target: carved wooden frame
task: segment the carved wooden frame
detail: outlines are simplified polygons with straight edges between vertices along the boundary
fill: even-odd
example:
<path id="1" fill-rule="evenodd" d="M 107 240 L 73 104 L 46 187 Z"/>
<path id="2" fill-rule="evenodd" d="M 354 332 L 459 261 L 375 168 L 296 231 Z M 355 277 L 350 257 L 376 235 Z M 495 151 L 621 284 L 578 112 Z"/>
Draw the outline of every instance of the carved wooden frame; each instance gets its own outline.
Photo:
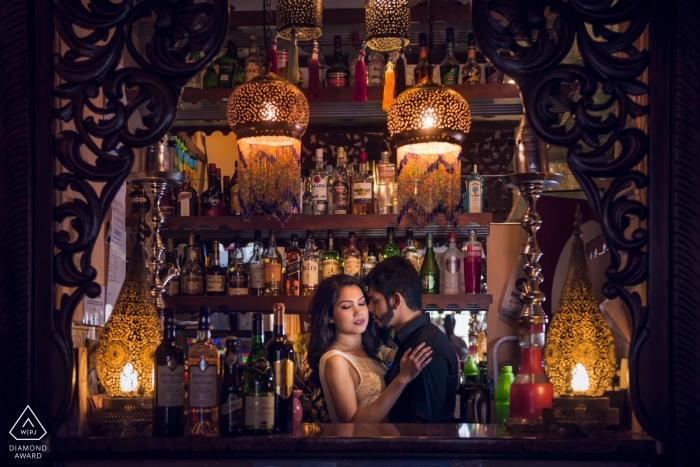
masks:
<path id="1" fill-rule="evenodd" d="M 3 357 L 0 367 L 0 426 L 5 434 L 28 403 L 53 434 L 63 419 L 71 387 L 69 315 L 78 294 L 67 295 L 57 310 L 54 303 L 54 281 L 75 285 L 83 293 L 93 290 L 88 250 L 92 248 L 91 234 L 131 163 L 129 151 L 122 149 L 117 156 L 106 154 L 111 145 L 97 147 L 99 162 L 90 167 L 71 155 L 75 134 L 52 139 L 54 66 L 52 60 L 54 36 L 53 12 L 60 18 L 75 14 L 84 18 L 80 0 L 0 0 L 0 95 L 1 109 L 0 140 L 4 142 L 0 188 L 0 241 L 4 261 L 0 271 L 0 353 Z M 700 360 L 699 350 L 700 318 L 694 293 L 700 280 L 700 203 L 696 188 L 700 173 L 699 143 L 700 99 L 696 81 L 700 65 L 700 17 L 696 0 L 619 0 L 615 6 L 623 17 L 639 7 L 651 13 L 636 18 L 637 24 L 649 22 L 651 41 L 649 57 L 641 55 L 632 62 L 651 60 L 648 150 L 649 175 L 623 174 L 626 180 L 641 185 L 648 183 L 649 206 L 613 201 L 593 200 L 609 235 L 619 233 L 622 215 L 648 216 L 649 231 L 631 240 L 621 240 L 616 249 L 632 251 L 635 262 L 620 273 L 614 269 L 608 294 L 622 293 L 635 311 L 635 408 L 645 429 L 667 446 L 668 460 L 678 461 L 697 456 L 700 433 Z M 143 93 L 139 99 L 152 101 L 160 111 L 144 133 L 129 134 L 114 123 L 109 128 L 85 120 L 82 131 L 115 143 L 122 138 L 134 146 L 148 144 L 173 120 L 178 89 L 196 68 L 175 67 L 165 54 L 135 74 L 114 72 L 113 51 L 81 39 L 82 53 L 104 52 L 93 62 L 101 71 L 75 70 L 75 88 L 59 87 L 56 92 L 76 97 L 78 106 L 107 82 L 110 111 L 126 112 L 135 104 L 119 105 L 119 82 L 135 84 L 142 80 L 155 97 Z M 557 67 L 556 49 L 537 51 L 549 57 L 540 61 L 539 76 L 526 76 L 496 58 L 494 52 L 500 31 L 488 32 L 491 22 L 485 10 L 503 3 L 511 16 L 524 20 L 514 24 L 528 28 L 527 13 L 545 4 L 562 12 L 566 25 L 580 25 L 579 12 L 594 25 L 611 20 L 610 0 L 522 1 L 474 0 L 474 20 L 479 44 L 498 66 L 521 83 L 559 79 L 544 69 Z M 57 154 L 94 179 L 110 182 L 106 192 L 90 194 L 90 203 L 54 208 L 55 186 L 74 185 L 90 193 L 79 177 L 53 177 Z M 617 73 L 618 60 L 604 60 L 598 69 L 575 75 L 592 82 L 605 75 L 625 81 L 619 95 L 642 89 Z M 571 156 L 580 183 L 602 172 L 615 176 L 617 169 L 605 163 L 591 166 L 581 153 Z M 123 24 L 131 12 L 114 13 L 120 4 L 97 0 L 91 4 L 103 7 L 101 29 L 93 38 L 98 41 L 108 24 Z M 54 215 L 62 216 L 71 211 L 81 235 L 79 245 L 56 233 Z M 622 286 L 647 279 L 649 287 L 647 312 Z M 548 114 L 541 99 L 556 88 L 541 87 L 542 95 L 530 90 L 525 100 L 528 113 Z M 639 146 L 647 136 L 633 135 L 622 159 L 628 167 L 647 151 Z M 566 144 L 570 138 L 547 133 L 547 118 L 530 121 L 541 136 Z M 176 7 L 185 1 L 149 0 L 140 4 Z M 82 255 L 79 268 L 70 266 L 65 255 Z M 81 115 L 81 109 L 58 109 L 58 115 Z M 55 62 L 70 71 L 70 58 Z M 628 44 L 632 33 L 615 37 Z M 210 50 L 224 40 L 217 33 Z M 576 30 L 564 28 L 559 32 L 565 36 Z M 646 110 L 627 105 L 634 113 Z M 92 82 L 83 75 L 92 73 Z"/>

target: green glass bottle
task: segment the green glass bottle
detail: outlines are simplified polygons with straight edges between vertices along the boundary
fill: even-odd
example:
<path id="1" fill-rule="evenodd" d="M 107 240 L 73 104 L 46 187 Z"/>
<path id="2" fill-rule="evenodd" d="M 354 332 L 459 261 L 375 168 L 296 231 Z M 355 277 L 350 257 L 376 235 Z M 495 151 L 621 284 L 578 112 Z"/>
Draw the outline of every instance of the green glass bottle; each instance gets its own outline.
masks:
<path id="1" fill-rule="evenodd" d="M 232 88 L 235 81 L 236 73 L 241 69 L 239 60 L 238 62 L 237 50 L 234 41 L 229 41 L 226 54 L 219 59 L 219 77 L 218 88 Z"/>
<path id="2" fill-rule="evenodd" d="M 420 275 L 423 286 L 422 291 L 423 294 L 439 294 L 440 290 L 440 281 L 439 268 L 433 252 L 433 242 L 432 235 L 430 232 L 427 236 L 427 242 L 426 252 L 423 263 L 420 270 Z"/>
<path id="3" fill-rule="evenodd" d="M 185 86 L 187 88 L 200 89 L 202 86 L 202 76 L 199 72 L 191 78 Z M 200 52 L 191 52 L 187 58 L 186 63 L 193 63 L 198 62 L 201 58 Z"/>
<path id="4" fill-rule="evenodd" d="M 205 89 L 214 89 L 218 87 L 218 75 L 214 69 L 213 62 L 208 67 L 204 75 L 203 79 L 203 83 L 202 87 Z"/>
<path id="5" fill-rule="evenodd" d="M 333 230 L 328 230 L 328 249 L 323 254 L 321 258 L 322 266 L 322 279 L 325 279 L 340 273 L 340 256 L 338 252 L 334 247 Z"/>
<path id="6" fill-rule="evenodd" d="M 259 434 L 270 434 L 274 432 L 275 407 L 275 383 L 273 369 L 269 362 L 264 344 L 263 323 L 263 316 L 256 312 L 253 316 L 252 337 L 252 345 L 243 377 L 244 412 L 243 433 L 252 435 Z"/>
<path id="7" fill-rule="evenodd" d="M 382 260 L 394 256 L 400 256 L 400 251 L 397 244 L 394 240 L 394 227 L 387 227 L 387 242 L 382 251 Z"/>

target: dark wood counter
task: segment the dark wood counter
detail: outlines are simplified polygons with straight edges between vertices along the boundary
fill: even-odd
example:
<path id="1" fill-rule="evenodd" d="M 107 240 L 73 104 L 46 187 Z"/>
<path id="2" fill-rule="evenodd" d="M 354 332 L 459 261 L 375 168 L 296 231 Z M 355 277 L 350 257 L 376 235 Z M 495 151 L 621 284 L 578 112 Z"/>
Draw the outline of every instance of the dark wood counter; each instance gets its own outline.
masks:
<path id="1" fill-rule="evenodd" d="M 514 437 L 495 425 L 439 424 L 427 425 L 405 424 L 304 424 L 291 435 L 280 435 L 228 438 L 154 438 L 147 434 L 126 438 L 53 438 L 48 441 L 50 455 L 55 461 L 96 459 L 193 459 L 301 459 L 305 458 L 328 459 L 393 459 L 396 466 L 417 458 L 446 460 L 449 464 L 464 459 L 491 459 L 514 460 L 538 459 L 582 461 L 626 461 L 642 465 L 653 461 L 657 454 L 656 442 L 651 438 L 630 433 L 604 435 L 595 440 L 587 438 L 564 439 L 554 436 Z"/>

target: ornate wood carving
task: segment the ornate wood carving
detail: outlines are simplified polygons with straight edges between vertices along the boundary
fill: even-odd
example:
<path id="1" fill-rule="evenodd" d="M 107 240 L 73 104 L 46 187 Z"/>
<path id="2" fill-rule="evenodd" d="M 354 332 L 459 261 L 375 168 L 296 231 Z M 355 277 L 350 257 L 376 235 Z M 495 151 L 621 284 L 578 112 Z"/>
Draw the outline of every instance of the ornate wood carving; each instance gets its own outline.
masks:
<path id="1" fill-rule="evenodd" d="M 648 153 L 649 139 L 644 131 L 627 125 L 627 118 L 635 119 L 648 113 L 648 107 L 636 103 L 632 97 L 648 94 L 648 86 L 638 79 L 649 63 L 649 52 L 636 50 L 634 44 L 648 24 L 651 4 L 650 0 L 568 0 L 529 1 L 515 0 L 473 0 L 472 12 L 476 38 L 483 53 L 501 70 L 515 79 L 520 89 L 527 118 L 537 134 L 547 142 L 568 148 L 568 163 L 586 195 L 603 229 L 611 255 L 611 265 L 607 272 L 608 281 L 602 289 L 607 298 L 621 298 L 630 310 L 634 324 L 630 355 L 630 372 L 632 403 L 638 419 L 647 432 L 660 439 L 666 438 L 658 418 L 650 415 L 650 400 L 640 397 L 640 387 L 650 382 L 641 376 L 649 376 L 640 365 L 640 351 L 650 344 L 648 308 L 642 306 L 642 297 L 627 288 L 641 283 L 648 278 L 647 230 L 641 226 L 626 234 L 631 222 L 647 220 L 648 207 L 627 195 L 629 188 L 645 189 L 648 183 L 648 176 L 635 169 Z M 574 116 L 572 127 L 557 126 L 559 115 L 552 111 L 552 102 L 558 103 Z M 585 64 L 578 65 L 562 63 L 575 41 Z M 593 178 L 612 178 L 610 188 L 601 196 Z M 566 91 L 565 85 L 578 83 L 580 98 L 576 99 Z M 617 112 L 602 120 L 597 113 L 615 106 Z M 605 96 L 602 103 L 593 97 L 601 91 Z M 497 54 L 499 49 L 511 51 L 511 55 Z M 617 146 L 618 154 L 612 157 Z"/>
<path id="2" fill-rule="evenodd" d="M 197 51 L 205 57 L 217 56 L 228 31 L 228 2 L 224 0 L 196 4 L 191 0 L 149 0 L 141 2 L 101 0 L 55 0 L 53 14 L 55 29 L 68 50 L 55 56 L 55 72 L 61 81 L 53 90 L 60 103 L 54 110 L 54 118 L 73 123 L 74 130 L 62 130 L 54 139 L 54 156 L 65 170 L 54 177 L 54 188 L 59 192 L 71 191 L 78 194 L 76 199 L 63 202 L 54 208 L 54 220 L 59 223 L 68 220 L 74 234 L 60 227 L 55 233 L 54 275 L 56 283 L 74 289 L 62 295 L 54 319 L 55 327 L 53 339 L 60 350 L 64 378 L 52 389 L 61 393 L 62 402 L 46 428 L 51 432 L 59 426 L 68 407 L 71 393 L 72 344 L 69 325 L 75 308 L 85 295 L 92 297 L 99 295 L 101 287 L 95 282 L 96 272 L 90 263 L 93 247 L 102 222 L 116 193 L 125 180 L 133 164 L 134 148 L 152 144 L 165 134 L 174 120 L 181 90 L 186 82 L 206 66 L 206 60 L 186 64 L 186 59 L 191 51 Z M 143 55 L 131 39 L 132 26 L 139 20 L 152 21 L 154 34 Z M 141 105 L 147 105 L 151 115 L 143 119 L 144 127 L 131 132 L 127 125 L 129 118 Z M 140 67 L 118 68 L 125 47 Z M 138 94 L 131 102 L 125 102 L 124 88 L 139 88 Z M 104 97 L 104 105 L 98 104 L 101 92 Z M 94 183 L 103 184 L 100 191 Z"/>

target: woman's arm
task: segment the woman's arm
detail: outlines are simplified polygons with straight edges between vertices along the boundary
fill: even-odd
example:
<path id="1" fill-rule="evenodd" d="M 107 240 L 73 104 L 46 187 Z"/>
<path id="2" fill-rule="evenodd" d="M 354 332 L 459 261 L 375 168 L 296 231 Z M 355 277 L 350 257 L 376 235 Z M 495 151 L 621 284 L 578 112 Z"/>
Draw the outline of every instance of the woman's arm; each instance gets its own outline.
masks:
<path id="1" fill-rule="evenodd" d="M 364 408 L 358 410 L 355 387 L 350 370 L 350 364 L 340 355 L 333 356 L 326 361 L 325 371 L 326 379 L 334 406 L 339 420 L 344 423 L 379 423 L 384 420 L 407 384 L 414 379 L 431 360 L 432 350 L 424 344 L 419 344 L 412 352 L 410 348 L 401 359 L 401 371 L 391 384 L 384 390 L 376 400 Z"/>

